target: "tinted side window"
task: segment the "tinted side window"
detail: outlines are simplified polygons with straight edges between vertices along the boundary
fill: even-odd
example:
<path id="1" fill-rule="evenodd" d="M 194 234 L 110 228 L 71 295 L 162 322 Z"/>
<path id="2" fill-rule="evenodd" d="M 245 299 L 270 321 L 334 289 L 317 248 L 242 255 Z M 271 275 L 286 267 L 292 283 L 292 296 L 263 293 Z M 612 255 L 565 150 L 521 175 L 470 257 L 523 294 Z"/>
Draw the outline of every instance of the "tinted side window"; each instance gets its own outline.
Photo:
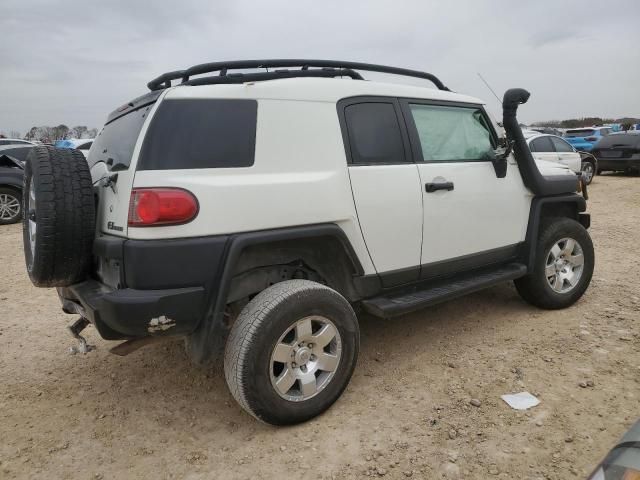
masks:
<path id="1" fill-rule="evenodd" d="M 550 137 L 555 149 L 558 153 L 572 153 L 573 151 L 572 147 L 565 141 L 557 137 Z"/>
<path id="2" fill-rule="evenodd" d="M 531 143 L 532 149 L 530 150 L 537 152 L 555 152 L 555 149 L 549 137 L 541 137 L 534 139 Z"/>
<path id="3" fill-rule="evenodd" d="M 379 164 L 402 163 L 407 161 L 405 154 L 401 131 L 394 105 L 390 103 L 360 103 L 347 106 L 345 110 L 345 117 L 348 133 L 352 164 Z"/>
<path id="4" fill-rule="evenodd" d="M 88 142 L 83 144 L 82 144 L 77 147 L 75 147 L 79 150 L 89 150 L 93 142 Z"/>
<path id="5" fill-rule="evenodd" d="M 415 125 L 421 146 L 423 161 L 430 162 L 485 161 L 494 158 L 494 147 L 491 132 L 481 110 L 477 108 L 441 106 L 437 105 L 409 104 L 410 109 Z"/>
<path id="6" fill-rule="evenodd" d="M 250 167 L 254 164 L 256 138 L 257 102 L 252 100 L 198 99 L 165 100 L 159 107 L 146 134 L 137 168 L 139 170 L 218 168 Z"/>

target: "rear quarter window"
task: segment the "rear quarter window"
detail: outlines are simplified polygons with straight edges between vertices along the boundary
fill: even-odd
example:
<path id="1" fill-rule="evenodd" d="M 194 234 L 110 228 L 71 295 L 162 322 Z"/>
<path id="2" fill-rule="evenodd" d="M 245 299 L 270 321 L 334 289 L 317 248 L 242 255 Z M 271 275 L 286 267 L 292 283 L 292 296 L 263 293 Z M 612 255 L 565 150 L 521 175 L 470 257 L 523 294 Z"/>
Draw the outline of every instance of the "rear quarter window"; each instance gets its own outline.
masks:
<path id="1" fill-rule="evenodd" d="M 144 140 L 137 170 L 228 168 L 249 167 L 254 164 L 255 154 L 257 111 L 257 100 L 223 99 L 172 99 L 162 102 L 152 120 Z"/>

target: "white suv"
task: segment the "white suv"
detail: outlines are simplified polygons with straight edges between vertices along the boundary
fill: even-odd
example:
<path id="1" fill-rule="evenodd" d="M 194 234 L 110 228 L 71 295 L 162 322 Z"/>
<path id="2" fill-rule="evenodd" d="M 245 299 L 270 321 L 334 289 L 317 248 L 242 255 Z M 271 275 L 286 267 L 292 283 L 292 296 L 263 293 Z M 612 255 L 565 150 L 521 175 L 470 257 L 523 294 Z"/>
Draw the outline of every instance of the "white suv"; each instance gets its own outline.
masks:
<path id="1" fill-rule="evenodd" d="M 123 355 L 161 336 L 183 336 L 190 359 L 203 365 L 224 348 L 224 370 L 232 395 L 249 414 L 274 425 L 306 421 L 328 408 L 346 388 L 359 355 L 358 310 L 382 317 L 394 317 L 512 279 L 524 300 L 543 308 L 565 308 L 579 299 L 589 285 L 595 261 L 584 197 L 579 194 L 579 177 L 560 167 L 551 176 L 540 175 L 518 125 L 515 111 L 530 95 L 521 88 L 505 93 L 503 122 L 508 138 L 501 138 L 480 100 L 451 92 L 432 74 L 376 65 L 318 60 L 269 60 L 210 63 L 166 74 L 149 83 L 150 92 L 113 111 L 85 160 L 78 151 L 36 147 L 26 165 L 24 239 L 27 268 L 35 286 L 57 287 L 65 312 L 81 315 L 72 328 L 75 335 L 90 322 L 104 339 L 126 341 L 112 350 Z M 434 82 L 436 89 L 362 80 L 362 70 L 417 77 Z M 271 68 L 268 72 L 246 73 L 249 68 Z"/>

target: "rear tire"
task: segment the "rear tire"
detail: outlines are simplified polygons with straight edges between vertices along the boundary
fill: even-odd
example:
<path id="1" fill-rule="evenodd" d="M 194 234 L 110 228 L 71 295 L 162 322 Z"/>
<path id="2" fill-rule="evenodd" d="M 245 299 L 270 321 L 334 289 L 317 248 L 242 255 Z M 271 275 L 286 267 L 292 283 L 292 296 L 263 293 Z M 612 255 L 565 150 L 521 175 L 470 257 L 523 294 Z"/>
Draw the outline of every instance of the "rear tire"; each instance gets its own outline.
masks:
<path id="1" fill-rule="evenodd" d="M 4 225 L 16 223 L 20 221 L 22 217 L 22 199 L 19 191 L 9 188 L 0 188 L 0 225 Z"/>
<path id="2" fill-rule="evenodd" d="M 23 239 L 25 258 L 28 273 L 33 285 L 40 287 L 64 287 L 79 282 L 85 278 L 92 259 L 92 248 L 95 231 L 95 208 L 92 182 L 88 165 L 82 153 L 78 150 L 40 146 L 32 148 L 26 161 L 23 185 L 23 202 L 25 213 L 23 220 Z"/>
<path id="3" fill-rule="evenodd" d="M 359 348 L 359 330 L 356 315 L 347 300 L 329 287 L 307 280 L 290 280 L 273 285 L 256 296 L 247 304 L 233 325 L 227 342 L 224 361 L 225 377 L 231 393 L 244 410 L 258 419 L 274 425 L 296 424 L 311 419 L 328 409 L 339 397 L 348 384 L 356 364 Z"/>
<path id="4" fill-rule="evenodd" d="M 514 281 L 517 291 L 524 300 L 531 304 L 544 309 L 561 309 L 572 305 L 581 297 L 589 285 L 593 273 L 594 263 L 594 253 L 592 241 L 586 229 L 577 221 L 567 218 L 548 218 L 542 223 L 536 247 L 533 271 L 524 277 Z"/>

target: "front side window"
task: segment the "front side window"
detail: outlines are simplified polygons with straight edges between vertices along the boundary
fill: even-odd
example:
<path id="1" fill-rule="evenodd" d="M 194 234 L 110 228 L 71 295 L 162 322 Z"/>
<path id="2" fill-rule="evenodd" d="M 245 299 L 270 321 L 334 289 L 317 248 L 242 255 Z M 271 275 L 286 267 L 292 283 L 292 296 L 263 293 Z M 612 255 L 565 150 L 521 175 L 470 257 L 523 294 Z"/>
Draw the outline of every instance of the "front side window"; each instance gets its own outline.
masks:
<path id="1" fill-rule="evenodd" d="M 457 107 L 416 104 L 410 104 L 409 108 L 414 121 L 422 151 L 422 161 L 427 162 L 459 162 L 492 160 L 495 156 L 494 151 L 495 147 L 489 126 L 481 110 L 473 107 Z"/>
<path id="2" fill-rule="evenodd" d="M 556 151 L 559 153 L 571 153 L 574 151 L 572 147 L 565 141 L 560 138 L 556 137 L 550 137 L 554 146 Z"/>
<path id="3" fill-rule="evenodd" d="M 390 164 L 407 162 L 399 123 L 393 103 L 372 102 L 370 103 L 360 103 L 347 106 L 344 111 L 348 134 L 351 154 L 351 164 Z"/>

